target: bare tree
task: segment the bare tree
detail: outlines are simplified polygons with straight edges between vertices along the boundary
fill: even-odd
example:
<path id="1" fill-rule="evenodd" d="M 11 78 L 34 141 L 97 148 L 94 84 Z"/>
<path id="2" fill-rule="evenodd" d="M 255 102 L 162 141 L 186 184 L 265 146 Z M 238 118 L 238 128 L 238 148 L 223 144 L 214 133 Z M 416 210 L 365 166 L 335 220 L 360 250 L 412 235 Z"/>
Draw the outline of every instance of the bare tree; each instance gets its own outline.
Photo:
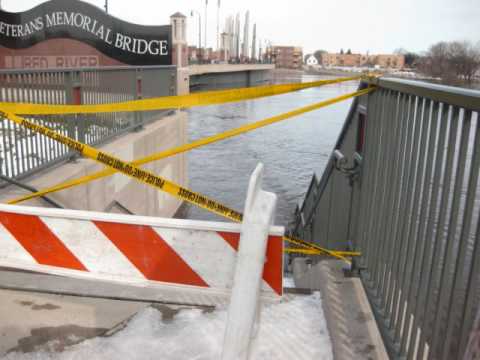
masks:
<path id="1" fill-rule="evenodd" d="M 480 48 L 468 42 L 456 42 L 440 42 L 431 46 L 423 58 L 421 59 L 419 68 L 423 72 L 431 76 L 441 78 L 444 82 L 451 83 L 462 80 L 468 83 L 472 82 L 476 73 L 480 68 Z"/>
<path id="2" fill-rule="evenodd" d="M 422 70 L 426 73 L 434 77 L 444 78 L 446 76 L 450 76 L 450 71 L 448 61 L 448 44 L 445 42 L 440 42 L 431 46 L 427 52 L 423 60 L 422 65 Z"/>
<path id="3" fill-rule="evenodd" d="M 468 83 L 471 83 L 476 73 L 480 68 L 480 49 L 474 47 L 471 43 L 465 42 L 460 43 L 456 42 L 450 44 L 450 61 L 455 70 L 456 76 L 464 80 Z"/>
<path id="4" fill-rule="evenodd" d="M 323 63 L 322 59 L 322 55 L 327 53 L 327 51 L 323 50 L 316 50 L 313 55 L 314 55 L 314 56 L 317 60 L 319 64 L 322 64 Z"/>

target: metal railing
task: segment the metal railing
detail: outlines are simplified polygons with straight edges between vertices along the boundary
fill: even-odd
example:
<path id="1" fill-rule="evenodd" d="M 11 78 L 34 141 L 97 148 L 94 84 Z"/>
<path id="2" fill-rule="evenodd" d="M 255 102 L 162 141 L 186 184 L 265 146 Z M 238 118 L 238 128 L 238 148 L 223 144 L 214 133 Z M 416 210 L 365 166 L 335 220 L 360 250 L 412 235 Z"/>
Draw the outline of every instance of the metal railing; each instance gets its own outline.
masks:
<path id="1" fill-rule="evenodd" d="M 353 246 L 348 242 L 350 229 L 349 223 L 353 209 L 351 205 L 354 194 L 352 190 L 352 181 L 357 177 L 354 170 L 350 175 L 338 170 L 336 159 L 333 151 L 320 179 L 314 174 L 302 204 L 295 209 L 293 225 L 289 230 L 290 235 L 309 241 L 313 241 L 324 248 L 334 248 L 338 250 L 347 250 Z M 359 148 L 357 131 L 365 126 L 366 107 L 367 101 L 365 96 L 354 99 L 348 115 L 335 146 L 333 150 L 339 150 L 345 157 L 346 162 L 342 164 L 342 168 L 355 168 L 357 162 L 354 155 Z M 360 89 L 366 88 L 367 84 L 362 83 Z"/>
<path id="2" fill-rule="evenodd" d="M 78 69 L 32 70 L 0 70 L 0 102 L 21 102 L 51 104 L 90 104 L 109 103 L 176 94 L 176 68 L 172 66 L 162 67 L 122 67 Z M 2 175 L 12 179 L 20 179 L 58 163 L 67 160 L 76 155 L 66 147 L 41 135 L 30 133 L 3 118 L 0 122 L 0 155 Z M 91 145 L 101 144 L 123 133 L 136 129 L 149 122 L 159 118 L 169 111 L 139 113 L 115 113 L 84 115 L 28 117 L 29 119 L 52 128 L 59 132 Z"/>
<path id="3" fill-rule="evenodd" d="M 336 196 L 335 186 L 339 186 L 337 176 L 346 176 L 338 170 L 338 161 L 333 154 L 325 173 L 315 191 L 310 190 L 302 208 L 297 210 L 297 217 L 292 232 L 297 234 L 325 223 L 327 228 L 341 226 L 346 237 L 341 241 L 330 236 L 329 232 L 318 238 L 312 235 L 312 241 L 335 248 L 349 247 L 363 254 L 354 264 L 362 280 L 391 358 L 424 359 L 461 359 L 464 351 L 480 299 L 480 186 L 479 182 L 480 160 L 480 92 L 404 80 L 382 79 L 376 82 L 378 90 L 354 103 L 337 148 L 352 162 L 354 158 L 361 164 L 360 171 L 349 176 L 350 185 L 346 195 Z M 334 206 L 351 209 L 333 220 L 332 204 L 322 211 L 321 205 L 329 197 Z M 362 102 L 366 103 L 366 109 L 362 109 Z M 328 186 L 333 188 L 328 196 Z"/>

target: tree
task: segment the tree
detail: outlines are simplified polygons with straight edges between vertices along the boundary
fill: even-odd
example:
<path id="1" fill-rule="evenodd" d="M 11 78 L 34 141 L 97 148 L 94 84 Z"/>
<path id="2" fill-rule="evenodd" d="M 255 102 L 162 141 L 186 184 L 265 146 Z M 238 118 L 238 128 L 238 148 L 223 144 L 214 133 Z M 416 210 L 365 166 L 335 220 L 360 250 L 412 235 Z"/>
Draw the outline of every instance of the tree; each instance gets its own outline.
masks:
<path id="1" fill-rule="evenodd" d="M 451 83 L 461 80 L 471 83 L 476 73 L 480 68 L 480 46 L 474 46 L 469 42 L 440 42 L 432 45 L 421 60 L 419 67 L 422 72 L 434 77 L 441 78 L 444 82 Z"/>
<path id="2" fill-rule="evenodd" d="M 444 42 L 438 42 L 430 47 L 426 53 L 422 61 L 421 67 L 422 71 L 431 76 L 444 79 L 448 77 L 449 79 L 451 76 L 451 70 L 448 61 L 448 43 Z"/>
<path id="3" fill-rule="evenodd" d="M 464 80 L 470 84 L 476 72 L 480 67 L 480 51 L 474 47 L 470 42 L 453 42 L 449 44 L 447 59 L 449 63 L 450 69 L 455 76 Z"/>
<path id="4" fill-rule="evenodd" d="M 317 60 L 319 64 L 322 64 L 322 55 L 327 53 L 327 51 L 323 50 L 316 50 L 313 55 L 314 55 L 314 56 Z"/>
<path id="5" fill-rule="evenodd" d="M 412 68 L 414 68 L 417 64 L 420 58 L 420 55 L 417 54 L 412 52 L 406 52 L 405 54 L 401 54 L 404 56 L 405 60 L 405 66 Z"/>
<path id="6" fill-rule="evenodd" d="M 343 55 L 344 53 L 343 47 L 340 51 L 340 54 Z"/>
<path id="7" fill-rule="evenodd" d="M 351 55 L 352 53 L 351 49 L 348 49 L 347 52 L 348 55 Z"/>

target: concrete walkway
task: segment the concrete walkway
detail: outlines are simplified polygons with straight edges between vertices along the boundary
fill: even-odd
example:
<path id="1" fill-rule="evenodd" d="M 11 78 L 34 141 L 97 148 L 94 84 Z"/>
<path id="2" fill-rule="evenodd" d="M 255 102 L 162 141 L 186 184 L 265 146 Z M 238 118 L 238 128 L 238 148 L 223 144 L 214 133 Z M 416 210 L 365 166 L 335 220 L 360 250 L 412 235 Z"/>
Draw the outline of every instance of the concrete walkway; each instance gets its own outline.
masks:
<path id="1" fill-rule="evenodd" d="M 131 302 L 64 296 L 14 291 L 0 290 L 0 319 L 2 319 L 0 327 L 0 356 L 12 351 L 24 353 L 45 350 L 61 351 L 66 347 L 97 336 L 104 335 L 121 324 L 139 311 L 145 308 L 149 304 Z M 53 343 L 55 348 L 51 349 Z"/>
<path id="2" fill-rule="evenodd" d="M 167 360 L 188 360 L 197 355 L 204 359 L 218 359 L 222 348 L 227 316 L 226 306 L 222 305 L 217 308 L 196 306 L 152 304 L 145 302 L 131 302 L 47 294 L 25 291 L 0 290 L 0 358 L 7 354 L 6 359 L 34 359 L 41 358 L 64 359 L 78 358 L 111 359 L 138 359 L 161 358 Z M 288 360 L 293 359 L 312 360 L 332 358 L 332 349 L 319 294 L 292 290 L 280 302 L 264 303 L 258 335 L 252 346 L 251 360 L 260 359 Z M 22 276 L 33 277 L 44 284 L 45 280 L 32 273 L 8 274 L 4 269 L 0 274 L 0 283 L 20 284 Z M 49 278 L 64 287 L 60 277 Z M 110 292 L 118 293 L 118 289 L 109 287 Z"/>

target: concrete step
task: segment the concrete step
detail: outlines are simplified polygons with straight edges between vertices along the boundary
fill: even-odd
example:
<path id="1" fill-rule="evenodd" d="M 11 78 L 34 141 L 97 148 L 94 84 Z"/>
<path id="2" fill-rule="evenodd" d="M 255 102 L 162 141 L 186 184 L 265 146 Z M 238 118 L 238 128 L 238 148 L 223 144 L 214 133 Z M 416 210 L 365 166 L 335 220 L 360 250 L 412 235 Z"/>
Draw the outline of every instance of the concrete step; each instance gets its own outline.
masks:
<path id="1" fill-rule="evenodd" d="M 333 347 L 334 359 L 339 360 L 372 360 L 376 359 L 380 360 L 389 359 L 373 314 L 361 282 L 359 278 L 345 277 L 343 269 L 345 265 L 342 261 L 334 260 L 322 260 L 315 264 L 308 264 L 307 258 L 295 258 L 293 264 L 293 272 L 295 285 L 300 288 L 319 290 L 322 295 L 322 303 Z"/>

